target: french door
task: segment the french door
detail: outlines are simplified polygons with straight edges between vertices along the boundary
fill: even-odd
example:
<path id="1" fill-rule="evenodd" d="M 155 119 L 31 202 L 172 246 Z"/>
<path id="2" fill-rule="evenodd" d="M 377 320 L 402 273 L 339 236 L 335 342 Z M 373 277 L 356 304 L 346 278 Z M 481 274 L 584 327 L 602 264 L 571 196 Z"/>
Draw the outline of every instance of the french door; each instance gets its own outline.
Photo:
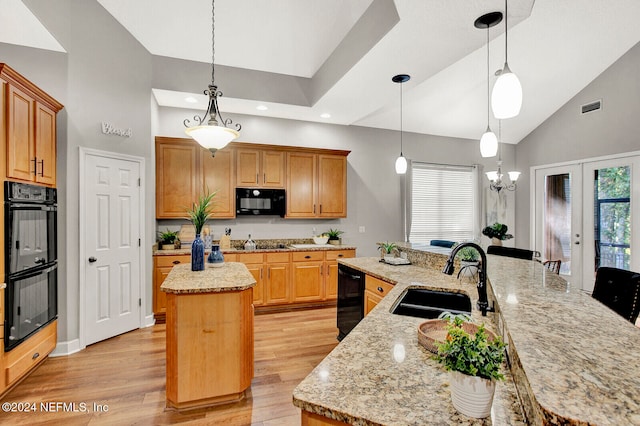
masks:
<path id="1" fill-rule="evenodd" d="M 535 224 L 532 239 L 535 243 L 535 249 L 541 252 L 544 260 L 562 260 L 561 274 L 578 288 L 591 292 L 595 282 L 595 272 L 601 265 L 640 272 L 640 214 L 632 214 L 639 211 L 640 189 L 640 155 L 630 155 L 613 158 L 586 160 L 579 163 L 535 169 Z"/>

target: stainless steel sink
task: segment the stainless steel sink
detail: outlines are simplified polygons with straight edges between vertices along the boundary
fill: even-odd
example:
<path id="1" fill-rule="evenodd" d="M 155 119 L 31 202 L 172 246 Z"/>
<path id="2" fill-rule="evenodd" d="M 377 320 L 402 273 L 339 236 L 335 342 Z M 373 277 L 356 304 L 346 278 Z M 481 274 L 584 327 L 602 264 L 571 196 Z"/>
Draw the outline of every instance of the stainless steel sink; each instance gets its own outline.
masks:
<path id="1" fill-rule="evenodd" d="M 436 318 L 443 312 L 450 312 L 453 314 L 471 314 L 471 300 L 466 294 L 456 292 L 442 291 L 419 288 L 407 288 L 398 298 L 391 308 L 391 313 L 430 319 Z"/>

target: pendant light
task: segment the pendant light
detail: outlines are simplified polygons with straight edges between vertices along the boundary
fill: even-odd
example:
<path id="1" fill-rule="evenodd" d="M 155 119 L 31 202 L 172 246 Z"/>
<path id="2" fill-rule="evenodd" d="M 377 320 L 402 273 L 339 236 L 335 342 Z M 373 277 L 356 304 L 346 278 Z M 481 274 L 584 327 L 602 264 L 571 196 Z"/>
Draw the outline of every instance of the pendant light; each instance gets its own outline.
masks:
<path id="1" fill-rule="evenodd" d="M 402 142 L 403 133 L 402 128 L 403 117 L 402 110 L 403 106 L 402 93 L 402 84 L 410 80 L 410 76 L 406 74 L 399 74 L 391 78 L 394 83 L 400 83 L 400 149 L 400 156 L 396 159 L 395 166 L 395 170 L 397 174 L 405 174 L 407 170 L 407 159 L 403 156 L 402 147 L 403 147 Z"/>
<path id="2" fill-rule="evenodd" d="M 203 93 L 209 96 L 208 109 L 202 117 L 194 116 L 195 125 L 191 126 L 189 119 L 185 119 L 183 123 L 187 128 L 185 132 L 202 146 L 211 151 L 213 157 L 215 152 L 220 149 L 239 136 L 240 124 L 234 124 L 236 130 L 226 127 L 233 124 L 232 120 L 223 118 L 218 107 L 217 97 L 224 95 L 218 89 L 215 83 L 215 68 L 214 64 L 215 54 L 215 0 L 212 0 L 212 49 L 211 72 L 211 83 Z"/>
<path id="3" fill-rule="evenodd" d="M 503 181 L 501 152 L 501 147 L 500 145 L 499 155 L 497 165 L 497 171 L 490 171 L 485 173 L 490 182 L 490 189 L 499 193 L 504 189 L 511 191 L 513 191 L 517 188 L 516 183 L 517 179 L 519 178 L 520 172 L 516 171 L 510 171 L 508 172 L 510 183 Z M 499 134 L 501 139 L 501 121 L 499 121 Z"/>
<path id="4" fill-rule="evenodd" d="M 506 119 L 514 117 L 519 114 L 522 104 L 522 87 L 518 78 L 510 69 L 507 58 L 508 52 L 508 19 L 507 0 L 505 0 L 505 64 L 493 88 L 491 99 L 491 103 L 494 116 L 499 119 Z"/>
<path id="5" fill-rule="evenodd" d="M 498 141 L 495 133 L 491 130 L 489 121 L 490 117 L 489 106 L 490 87 L 489 58 L 489 44 L 490 40 L 489 35 L 489 29 L 502 21 L 502 12 L 492 12 L 481 16 L 473 23 L 476 28 L 482 29 L 486 28 L 487 32 L 487 128 L 480 140 L 480 151 L 482 157 L 492 157 L 496 156 L 498 148 Z"/>

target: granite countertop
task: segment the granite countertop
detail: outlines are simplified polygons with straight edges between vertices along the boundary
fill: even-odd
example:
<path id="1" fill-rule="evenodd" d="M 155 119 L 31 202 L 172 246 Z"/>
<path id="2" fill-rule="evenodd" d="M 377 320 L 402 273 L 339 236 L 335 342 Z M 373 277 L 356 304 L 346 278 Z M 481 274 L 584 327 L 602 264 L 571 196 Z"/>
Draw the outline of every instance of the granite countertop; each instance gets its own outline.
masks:
<path id="1" fill-rule="evenodd" d="M 220 267 L 216 267 L 206 264 L 204 271 L 191 271 L 191 265 L 185 264 L 174 266 L 169 274 L 161 286 L 161 290 L 168 293 L 182 294 L 195 293 L 225 292 L 246 290 L 256 285 L 256 281 L 243 263 L 231 262 L 226 262 Z"/>
<path id="2" fill-rule="evenodd" d="M 488 328 L 497 330 L 491 316 L 483 318 L 475 306 L 477 295 L 474 283 L 463 283 L 434 269 L 428 269 L 412 265 L 393 266 L 380 263 L 378 258 L 340 259 L 339 262 L 397 285 L 296 388 L 293 394 L 294 404 L 304 410 L 347 423 L 363 425 L 413 425 L 442 424 L 479 425 L 524 425 L 510 372 L 506 371 L 507 380 L 497 383 L 491 419 L 472 419 L 457 413 L 451 404 L 447 373 L 417 341 L 417 329 L 424 319 L 389 313 L 391 306 L 407 287 L 424 286 L 434 289 L 454 289 L 469 294 L 474 305 L 472 316 L 480 322 L 485 322 Z"/>
<path id="3" fill-rule="evenodd" d="M 376 258 L 343 259 L 339 262 L 390 282 L 398 282 L 395 287 L 379 304 L 294 391 L 294 404 L 305 410 L 353 424 L 519 424 L 523 422 L 522 409 L 530 424 L 598 424 L 607 425 L 640 424 L 640 373 L 637 349 L 640 345 L 640 330 L 584 292 L 573 287 L 558 275 L 548 272 L 540 263 L 490 255 L 488 259 L 489 298 L 498 310 L 481 319 L 506 338 L 512 372 L 505 382 L 498 382 L 491 419 L 473 420 L 456 413 L 450 402 L 446 373 L 417 343 L 416 327 L 424 320 L 389 313 L 390 307 L 405 288 L 418 281 L 434 288 L 459 288 L 470 295 L 475 305 L 477 293 L 473 285 L 461 284 L 439 272 L 434 260 L 430 269 L 413 266 L 393 266 L 380 264 Z M 398 362 L 394 356 L 403 353 L 403 362 Z M 516 403 L 516 387 L 521 400 Z M 475 310 L 472 316 L 481 318 Z"/>
<path id="4" fill-rule="evenodd" d="M 231 253 L 257 253 L 280 252 L 309 251 L 349 250 L 356 250 L 356 246 L 342 245 L 315 245 L 309 244 L 308 246 L 301 248 L 296 248 L 288 246 L 282 247 L 281 248 L 277 247 L 262 248 L 254 250 L 247 250 L 231 248 L 222 250 L 223 254 Z M 185 248 L 170 250 L 160 250 L 156 248 L 153 249 L 153 255 L 157 256 L 168 255 L 191 255 L 191 248 Z"/>

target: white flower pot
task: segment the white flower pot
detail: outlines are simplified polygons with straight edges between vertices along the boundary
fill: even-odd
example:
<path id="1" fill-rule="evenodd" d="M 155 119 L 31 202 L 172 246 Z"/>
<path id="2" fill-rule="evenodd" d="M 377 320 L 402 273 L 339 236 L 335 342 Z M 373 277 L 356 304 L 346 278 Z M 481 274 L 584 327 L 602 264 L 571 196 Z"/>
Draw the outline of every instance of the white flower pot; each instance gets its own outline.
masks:
<path id="1" fill-rule="evenodd" d="M 477 277 L 479 261 L 460 261 L 461 267 L 459 274 L 459 278 L 469 278 L 473 279 Z"/>
<path id="2" fill-rule="evenodd" d="M 477 418 L 484 418 L 490 415 L 495 389 L 495 380 L 489 380 L 478 377 L 466 375 L 456 371 L 451 371 L 449 375 L 450 379 L 451 398 L 454 408 L 459 412 L 467 416 Z"/>

